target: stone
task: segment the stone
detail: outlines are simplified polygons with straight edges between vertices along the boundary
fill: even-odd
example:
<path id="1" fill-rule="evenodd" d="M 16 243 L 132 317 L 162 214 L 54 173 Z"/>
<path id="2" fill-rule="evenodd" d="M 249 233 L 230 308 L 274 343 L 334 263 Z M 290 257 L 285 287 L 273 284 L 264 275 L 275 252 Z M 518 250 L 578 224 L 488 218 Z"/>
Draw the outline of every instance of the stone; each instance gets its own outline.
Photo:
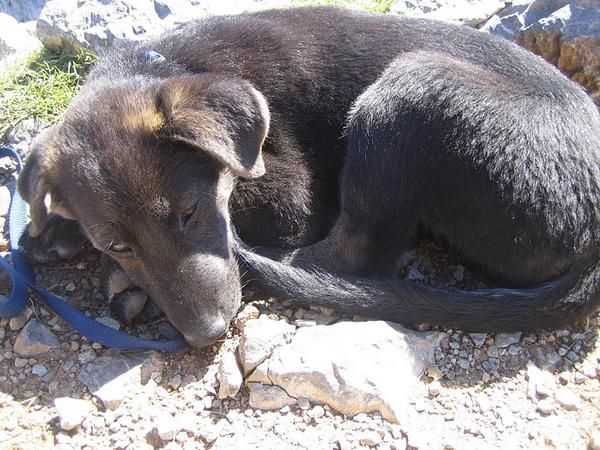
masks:
<path id="1" fill-rule="evenodd" d="M 8 326 L 11 331 L 16 331 L 20 330 L 24 327 L 31 316 L 34 312 L 28 307 L 23 309 L 17 316 L 10 318 Z"/>
<path id="2" fill-rule="evenodd" d="M 78 378 L 80 382 L 87 386 L 91 393 L 99 398 L 107 409 L 115 409 L 121 404 L 122 400 L 141 388 L 141 365 L 155 356 L 155 352 L 146 351 L 139 353 L 127 353 L 109 352 L 103 356 L 97 358 L 83 367 L 80 372 Z"/>
<path id="3" fill-rule="evenodd" d="M 381 436 L 375 431 L 370 430 L 362 433 L 357 437 L 361 445 L 364 445 L 368 447 L 374 447 L 380 444 L 382 440 Z"/>
<path id="4" fill-rule="evenodd" d="M 9 210 L 11 198 L 11 193 L 9 189 L 5 184 L 0 187 L 0 216 L 4 217 L 7 216 Z"/>
<path id="5" fill-rule="evenodd" d="M 83 422 L 86 419 L 96 412 L 96 408 L 93 403 L 87 400 L 76 399 L 68 397 L 63 397 L 54 399 L 54 405 L 57 410 L 59 419 L 59 425 L 62 430 L 69 431 L 79 427 Z"/>
<path id="6" fill-rule="evenodd" d="M 259 319 L 248 320 L 242 332 L 238 351 L 239 351 L 240 360 L 245 376 L 251 372 L 260 364 L 269 357 L 274 349 L 289 342 L 297 328 L 283 321 L 272 320 L 262 315 Z"/>
<path id="7" fill-rule="evenodd" d="M 15 341 L 14 347 L 14 351 L 18 354 L 25 357 L 31 357 L 45 354 L 54 349 L 59 347 L 59 342 L 53 333 L 49 330 L 36 319 L 31 319 L 25 326 L 18 335 Z"/>
<path id="8" fill-rule="evenodd" d="M 498 333 L 495 337 L 495 343 L 496 347 L 501 348 L 506 348 L 511 345 L 519 343 L 521 338 L 521 332 L 515 333 Z"/>
<path id="9" fill-rule="evenodd" d="M 548 415 L 553 413 L 555 409 L 555 407 L 554 403 L 551 399 L 547 398 L 546 398 L 542 400 L 541 400 L 537 403 L 536 410 L 542 414 L 543 415 Z"/>
<path id="10" fill-rule="evenodd" d="M 555 370 L 559 368 L 562 363 L 562 358 L 556 350 L 551 346 L 546 344 L 542 345 L 534 344 L 530 344 L 525 347 L 529 353 L 533 362 L 542 370 Z"/>
<path id="11" fill-rule="evenodd" d="M 156 432 L 159 438 L 163 441 L 169 441 L 174 440 L 177 434 L 181 431 L 181 427 L 176 419 L 172 415 L 165 411 L 159 411 L 155 416 L 153 421 Z"/>
<path id="12" fill-rule="evenodd" d="M 258 383 L 277 385 L 288 395 L 295 398 L 306 397 L 311 403 L 324 404 L 348 416 L 364 413 L 379 412 L 387 421 L 398 422 L 409 410 L 409 399 L 423 371 L 434 364 L 434 351 L 446 334 L 437 332 L 416 332 L 405 329 L 399 325 L 381 321 L 339 322 L 333 325 L 302 328 L 297 331 L 290 342 L 274 349 L 272 355 L 255 369 L 246 379 L 251 392 Z"/>
<path id="13" fill-rule="evenodd" d="M 28 0 L 26 1 L 4 1 L 0 2 L 0 12 L 11 16 L 20 22 L 28 22 L 37 19 L 41 10 L 46 2 L 46 0 Z"/>
<path id="14" fill-rule="evenodd" d="M 0 72 L 6 72 L 11 66 L 21 59 L 23 59 L 32 52 L 40 48 L 41 44 L 35 35 L 34 23 L 20 23 L 13 17 L 3 12 L 0 12 Z"/>
<path id="15" fill-rule="evenodd" d="M 40 364 L 35 364 L 32 368 L 32 374 L 38 376 L 38 377 L 42 377 L 46 375 L 48 372 L 48 370 L 44 365 Z"/>
<path id="16" fill-rule="evenodd" d="M 107 316 L 104 316 L 94 319 L 98 322 L 106 326 L 115 330 L 119 330 L 120 328 L 120 323 L 116 320 L 111 317 Z"/>
<path id="17" fill-rule="evenodd" d="M 480 348 L 484 345 L 487 338 L 487 334 L 485 333 L 469 333 L 469 335 L 474 344 L 477 348 Z"/>
<path id="18" fill-rule="evenodd" d="M 591 432 L 591 435 L 588 444 L 588 450 L 600 450 L 600 431 L 596 430 Z"/>
<path id="19" fill-rule="evenodd" d="M 572 411 L 580 409 L 581 405 L 581 401 L 578 395 L 568 389 L 563 388 L 556 391 L 555 395 L 555 399 L 557 403 L 561 405 L 564 409 Z"/>
<path id="20" fill-rule="evenodd" d="M 5 145 L 9 145 L 15 149 L 22 159 L 25 159 L 33 142 L 36 138 L 50 127 L 51 125 L 39 119 L 27 119 L 20 122 L 7 133 L 5 140 Z"/>
<path id="21" fill-rule="evenodd" d="M 531 2 L 518 1 L 491 18 L 480 28 L 484 31 L 511 40 L 539 55 L 556 66 L 569 77 L 583 86 L 597 103 L 600 104 L 600 26 L 600 11 L 597 0 L 535 0 Z"/>
<path id="22" fill-rule="evenodd" d="M 103 56 L 108 48 L 126 41 L 139 42 L 150 38 L 181 23 L 211 14 L 239 13 L 244 11 L 291 5 L 291 0 L 267 0 L 261 1 L 245 0 L 233 2 L 203 2 L 196 0 L 117 0 L 113 1 L 99 0 L 48 0 L 38 18 L 36 31 L 39 39 L 51 48 L 61 47 L 64 40 L 76 46 L 88 48 Z"/>
<path id="23" fill-rule="evenodd" d="M 398 0 L 391 5 L 390 12 L 396 14 L 401 14 L 410 17 L 421 17 L 441 20 L 454 23 L 475 25 L 487 19 L 505 6 L 504 0 L 421 0 L 417 1 L 413 0 Z"/>
<path id="24" fill-rule="evenodd" d="M 287 406 L 296 404 L 296 399 L 291 397 L 281 388 L 277 386 L 268 385 L 260 383 L 247 383 L 250 392 L 249 401 L 249 406 L 255 409 L 275 411 Z"/>
<path id="25" fill-rule="evenodd" d="M 259 309 L 252 305 L 245 305 L 243 309 L 236 316 L 233 321 L 234 325 L 238 330 L 243 330 L 245 323 L 249 320 L 254 319 L 258 319 L 260 315 Z"/>
<path id="26" fill-rule="evenodd" d="M 243 377 L 235 354 L 229 352 L 224 354 L 220 362 L 217 377 L 219 381 L 219 385 L 218 398 L 223 399 L 229 397 L 234 397 L 239 391 L 243 383 Z"/>

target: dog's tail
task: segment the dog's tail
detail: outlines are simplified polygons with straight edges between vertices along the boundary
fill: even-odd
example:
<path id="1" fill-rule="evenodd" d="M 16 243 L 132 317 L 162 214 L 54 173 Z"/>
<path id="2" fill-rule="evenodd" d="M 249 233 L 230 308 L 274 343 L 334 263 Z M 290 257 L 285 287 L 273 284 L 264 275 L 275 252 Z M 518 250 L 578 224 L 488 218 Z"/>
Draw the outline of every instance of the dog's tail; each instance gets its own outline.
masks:
<path id="1" fill-rule="evenodd" d="M 301 304 L 315 304 L 330 307 L 340 312 L 395 322 L 413 324 L 426 323 L 473 332 L 482 331 L 519 331 L 543 328 L 556 328 L 573 322 L 591 313 L 600 306 L 600 262 L 581 271 L 575 270 L 553 281 L 528 289 L 485 289 L 470 291 L 448 288 L 435 288 L 400 279 L 386 278 L 366 278 L 328 273 L 315 269 L 293 267 L 256 254 L 246 248 L 236 247 L 236 252 L 259 286 L 281 299 L 289 299 Z"/>

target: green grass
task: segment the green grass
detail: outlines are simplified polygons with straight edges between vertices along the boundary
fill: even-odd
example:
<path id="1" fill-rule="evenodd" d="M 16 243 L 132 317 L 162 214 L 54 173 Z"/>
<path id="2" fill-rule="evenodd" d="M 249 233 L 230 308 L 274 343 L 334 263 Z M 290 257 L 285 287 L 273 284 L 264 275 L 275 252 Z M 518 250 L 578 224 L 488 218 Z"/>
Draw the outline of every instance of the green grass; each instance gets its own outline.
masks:
<path id="1" fill-rule="evenodd" d="M 26 62 L 16 66 L 7 74 L 0 78 L 0 140 L 7 131 L 23 120 L 31 118 L 37 118 L 50 123 L 55 122 L 66 108 L 83 81 L 84 76 L 91 64 L 99 58 L 91 52 L 63 45 L 61 51 L 57 53 L 45 48 L 32 54 Z"/>
<path id="2" fill-rule="evenodd" d="M 297 4 L 302 6 L 309 5 L 313 6 L 316 5 L 337 6 L 363 10 L 375 13 L 388 13 L 395 0 L 297 0 Z"/>

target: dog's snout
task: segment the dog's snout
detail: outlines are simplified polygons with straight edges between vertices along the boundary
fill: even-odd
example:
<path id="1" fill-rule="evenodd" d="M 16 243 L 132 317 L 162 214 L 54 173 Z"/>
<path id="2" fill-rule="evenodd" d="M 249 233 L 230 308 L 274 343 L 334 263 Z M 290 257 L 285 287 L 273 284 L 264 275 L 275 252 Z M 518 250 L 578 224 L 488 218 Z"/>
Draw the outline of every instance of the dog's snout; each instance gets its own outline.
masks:
<path id="1" fill-rule="evenodd" d="M 227 324 L 221 316 L 213 320 L 208 326 L 202 327 L 198 327 L 198 329 L 193 331 L 184 333 L 185 340 L 192 346 L 198 348 L 207 346 L 212 344 L 222 336 L 224 335 L 227 330 Z"/>

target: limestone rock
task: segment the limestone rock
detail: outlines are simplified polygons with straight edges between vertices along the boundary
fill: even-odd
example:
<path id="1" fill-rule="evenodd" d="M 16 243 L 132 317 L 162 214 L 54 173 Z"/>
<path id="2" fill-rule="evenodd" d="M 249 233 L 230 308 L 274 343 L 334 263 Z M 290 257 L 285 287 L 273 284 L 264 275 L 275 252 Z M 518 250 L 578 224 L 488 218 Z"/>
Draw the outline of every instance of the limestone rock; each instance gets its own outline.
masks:
<path id="1" fill-rule="evenodd" d="M 598 105 L 600 102 L 600 8 L 597 0 L 535 0 L 527 4 L 518 4 L 500 12 L 482 26 L 483 30 L 495 35 L 514 40 L 518 44 L 539 55 L 556 66 L 569 77 L 583 86 L 592 96 Z"/>
<path id="2" fill-rule="evenodd" d="M 18 60 L 24 58 L 33 51 L 41 47 L 41 44 L 34 34 L 34 30 L 33 23 L 20 23 L 13 17 L 5 13 L 0 12 L 0 71 L 4 72 L 13 64 Z"/>
<path id="3" fill-rule="evenodd" d="M 391 7 L 390 12 L 405 15 L 411 17 L 422 17 L 462 24 L 468 24 L 475 25 L 487 19 L 505 6 L 505 0 L 401 0 L 397 0 Z"/>
<path id="4" fill-rule="evenodd" d="M 235 355 L 234 353 L 225 353 L 220 363 L 218 372 L 219 388 L 218 395 L 220 399 L 222 399 L 235 396 L 238 392 L 243 382 L 243 377 Z"/>
<path id="5" fill-rule="evenodd" d="M 120 353 L 116 352 L 107 354 L 94 360 L 83 367 L 78 376 L 79 381 L 86 385 L 91 392 L 101 400 L 106 408 L 110 409 L 114 409 L 118 407 L 123 399 L 137 390 L 141 387 L 141 367 L 146 361 L 155 357 L 155 352 L 149 351 L 138 353 Z"/>
<path id="6" fill-rule="evenodd" d="M 54 334 L 43 325 L 36 319 L 31 319 L 18 335 L 15 341 L 14 347 L 14 351 L 18 354 L 25 357 L 31 357 L 44 354 L 55 348 L 58 348 L 60 344 Z"/>
<path id="7" fill-rule="evenodd" d="M 396 324 L 380 321 L 342 322 L 328 326 L 317 326 L 298 329 L 290 343 L 275 348 L 271 357 L 264 362 L 246 379 L 251 392 L 257 389 L 256 383 L 271 384 L 280 388 L 293 398 L 306 397 L 311 403 L 326 404 L 347 416 L 378 411 L 389 421 L 398 422 L 407 411 L 409 398 L 415 385 L 424 369 L 434 363 L 434 351 L 445 334 L 436 332 L 413 332 Z"/>
<path id="8" fill-rule="evenodd" d="M 184 22 L 211 14 L 224 14 L 289 5 L 291 1 L 261 0 L 247 0 L 232 2 L 217 0 L 200 1 L 196 0 L 117 0 L 113 1 L 97 0 L 49 0 L 41 11 L 37 24 L 37 36 L 49 47 L 59 47 L 64 39 L 78 46 L 89 48 L 101 55 L 112 45 L 126 41 L 142 41 Z"/>
<path id="9" fill-rule="evenodd" d="M 85 419 L 93 413 L 96 409 L 94 405 L 90 401 L 77 399 L 66 397 L 63 397 L 54 399 L 54 403 L 58 413 L 60 427 L 62 430 L 69 431 L 79 427 Z"/>
<path id="10" fill-rule="evenodd" d="M 244 327 L 240 341 L 239 350 L 240 359 L 244 374 L 248 375 L 251 372 L 261 363 L 269 357 L 274 349 L 278 346 L 288 343 L 295 331 L 295 327 L 283 321 L 272 320 L 262 315 L 259 319 L 248 320 Z"/>

